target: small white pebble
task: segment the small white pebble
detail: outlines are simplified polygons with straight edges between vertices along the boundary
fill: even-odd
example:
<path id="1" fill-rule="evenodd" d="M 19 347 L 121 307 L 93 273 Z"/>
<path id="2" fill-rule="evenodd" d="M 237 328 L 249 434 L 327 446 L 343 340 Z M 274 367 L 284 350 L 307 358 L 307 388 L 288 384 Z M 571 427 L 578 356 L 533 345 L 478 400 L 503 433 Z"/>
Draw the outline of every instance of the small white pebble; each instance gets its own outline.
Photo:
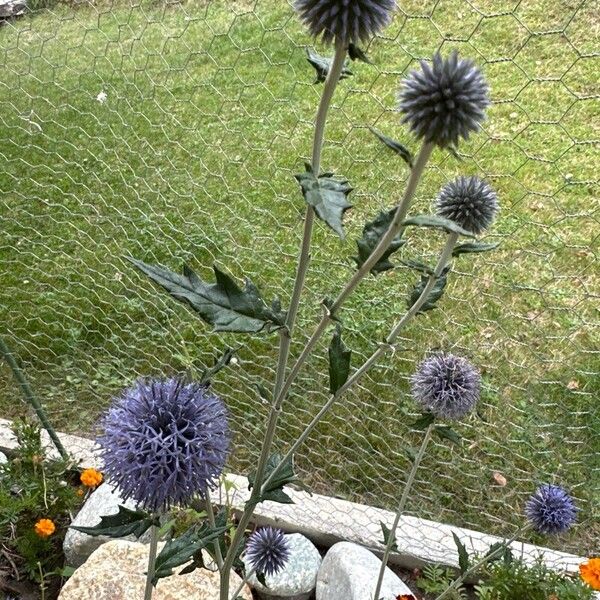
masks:
<path id="1" fill-rule="evenodd" d="M 97 95 L 96 99 L 100 104 L 104 104 L 107 100 L 108 97 L 106 92 L 102 91 Z"/>

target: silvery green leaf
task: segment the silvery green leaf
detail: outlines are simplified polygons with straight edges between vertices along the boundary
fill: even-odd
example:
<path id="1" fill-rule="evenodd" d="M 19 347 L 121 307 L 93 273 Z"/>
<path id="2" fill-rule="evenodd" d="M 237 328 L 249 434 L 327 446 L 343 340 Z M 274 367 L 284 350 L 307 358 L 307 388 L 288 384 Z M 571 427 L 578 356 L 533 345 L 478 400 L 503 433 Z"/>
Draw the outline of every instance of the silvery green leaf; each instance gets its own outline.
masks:
<path id="1" fill-rule="evenodd" d="M 369 130 L 385 145 L 392 150 L 402 158 L 409 166 L 411 169 L 413 166 L 413 156 L 411 152 L 402 144 L 382 134 L 372 127 L 369 126 Z"/>
<path id="2" fill-rule="evenodd" d="M 500 242 L 494 243 L 467 242 L 463 244 L 457 245 L 454 249 L 452 253 L 453 256 L 457 256 L 461 254 L 470 253 L 477 253 L 490 251 L 496 249 L 500 244 Z"/>
<path id="3" fill-rule="evenodd" d="M 97 536 L 101 535 L 113 538 L 118 538 L 133 534 L 137 539 L 150 528 L 155 523 L 155 519 L 148 513 L 143 511 L 132 510 L 120 505 L 119 504 L 117 514 L 102 516 L 100 521 L 97 525 L 90 527 L 73 526 L 71 528 L 91 536 Z"/>
<path id="4" fill-rule="evenodd" d="M 362 231 L 362 238 L 357 240 L 358 256 L 353 257 L 359 268 L 364 264 L 387 230 L 392 222 L 397 209 L 395 208 L 388 211 L 380 212 L 378 216 L 372 221 L 367 222 Z M 396 236 L 377 262 L 371 269 L 371 273 L 375 275 L 394 268 L 394 264 L 389 259 L 391 255 L 404 245 L 405 241 L 401 239 L 400 234 Z"/>
<path id="5" fill-rule="evenodd" d="M 344 384 L 348 378 L 350 369 L 351 351 L 347 349 L 341 338 L 341 326 L 338 322 L 328 351 L 329 359 L 330 393 L 335 394 Z"/>
<path id="6" fill-rule="evenodd" d="M 291 483 L 301 484 L 294 471 L 293 461 L 291 458 L 286 460 L 282 468 L 261 495 L 255 502 L 256 503 L 268 500 L 280 503 L 289 504 L 294 503 L 292 499 L 283 491 L 283 487 Z M 283 457 L 278 453 L 274 453 L 269 458 L 265 468 L 263 481 L 266 481 L 270 475 L 281 462 Z M 256 480 L 256 473 L 254 472 L 248 475 L 248 479 L 249 483 L 248 487 L 250 490 L 254 487 Z"/>
<path id="7" fill-rule="evenodd" d="M 200 378 L 199 383 L 204 384 L 209 384 L 215 375 L 221 370 L 230 364 L 231 360 L 240 347 L 234 348 L 226 347 L 224 351 L 220 355 L 216 356 L 212 367 L 204 369 Z"/>
<path id="8" fill-rule="evenodd" d="M 333 178 L 331 173 L 324 173 L 316 177 L 310 165 L 306 164 L 306 172 L 295 176 L 301 187 L 303 195 L 307 203 L 314 208 L 317 216 L 336 232 L 340 238 L 344 237 L 342 225 L 343 215 L 352 205 L 347 202 L 347 196 L 352 190 L 347 180 L 337 180 Z"/>
<path id="9" fill-rule="evenodd" d="M 188 304 L 208 323 L 214 326 L 215 331 L 223 331 L 253 333 L 265 330 L 279 329 L 284 326 L 284 313 L 276 312 L 265 303 L 256 287 L 250 280 L 246 280 L 245 288 L 241 289 L 232 278 L 217 267 L 213 265 L 216 283 L 210 284 L 204 281 L 185 264 L 182 276 L 159 265 L 150 265 L 132 258 L 128 258 L 135 266 L 177 299 Z"/>
<path id="10" fill-rule="evenodd" d="M 474 238 L 474 234 L 464 229 L 453 221 L 436 215 L 419 215 L 406 219 L 403 223 L 404 227 L 409 225 L 423 227 L 428 227 L 441 229 L 449 233 L 456 233 L 467 237 Z"/>
<path id="11" fill-rule="evenodd" d="M 331 67 L 332 59 L 320 55 L 310 48 L 307 48 L 307 60 L 312 65 L 316 72 L 316 78 L 315 83 L 320 83 L 325 81 Z M 340 76 L 340 80 L 353 75 L 353 73 L 344 64 Z"/>
<path id="12" fill-rule="evenodd" d="M 364 62 L 368 64 L 372 64 L 372 63 L 366 54 L 361 48 L 354 44 L 350 42 L 348 49 L 348 54 L 351 60 L 356 61 L 356 60 Z"/>

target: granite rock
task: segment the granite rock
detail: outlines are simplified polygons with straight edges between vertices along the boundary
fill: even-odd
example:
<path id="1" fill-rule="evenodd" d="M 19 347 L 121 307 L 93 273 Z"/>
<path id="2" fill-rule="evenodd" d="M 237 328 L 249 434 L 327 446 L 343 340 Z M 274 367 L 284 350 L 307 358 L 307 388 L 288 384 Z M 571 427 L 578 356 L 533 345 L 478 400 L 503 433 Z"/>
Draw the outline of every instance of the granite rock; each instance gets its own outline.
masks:
<path id="1" fill-rule="evenodd" d="M 317 575 L 321 562 L 320 553 L 310 540 L 300 533 L 286 535 L 289 544 L 290 556 L 284 568 L 276 574 L 265 576 L 266 588 L 261 584 L 253 574 L 249 579 L 249 583 L 255 590 L 260 598 L 267 600 L 309 600 L 315 588 Z"/>
<path id="2" fill-rule="evenodd" d="M 104 544 L 92 553 L 86 562 L 74 572 L 60 592 L 59 600 L 141 600 L 144 595 L 149 546 L 139 543 L 120 540 L 114 540 Z M 178 574 L 179 568 L 176 573 L 169 577 L 160 579 L 154 591 L 152 600 L 219 600 L 219 573 L 203 569 L 197 569 L 191 573 L 183 575 Z M 242 580 L 233 572 L 230 579 L 231 591 L 235 590 Z M 249 589 L 246 585 L 240 595 L 245 600 L 253 600 Z"/>
<path id="3" fill-rule="evenodd" d="M 382 561 L 364 547 L 348 542 L 339 542 L 330 548 L 322 562 L 318 575 L 316 589 L 316 600 L 372 600 Z M 411 594 L 410 589 L 390 569 L 386 567 L 380 598 L 387 600 L 395 600 L 398 595 Z"/>
<path id="4" fill-rule="evenodd" d="M 104 483 L 92 492 L 73 521 L 72 525 L 82 527 L 92 527 L 99 523 L 102 517 L 118 513 L 118 506 L 121 505 L 133 510 L 137 507 L 130 501 L 123 501 L 118 492 L 110 483 Z M 69 527 L 63 543 L 63 549 L 67 566 L 78 567 L 84 563 L 87 559 L 97 548 L 111 540 L 111 538 L 104 536 L 91 536 Z M 138 540 L 133 536 L 126 536 L 124 540 L 145 542 L 149 541 L 149 532 L 147 532 Z"/>

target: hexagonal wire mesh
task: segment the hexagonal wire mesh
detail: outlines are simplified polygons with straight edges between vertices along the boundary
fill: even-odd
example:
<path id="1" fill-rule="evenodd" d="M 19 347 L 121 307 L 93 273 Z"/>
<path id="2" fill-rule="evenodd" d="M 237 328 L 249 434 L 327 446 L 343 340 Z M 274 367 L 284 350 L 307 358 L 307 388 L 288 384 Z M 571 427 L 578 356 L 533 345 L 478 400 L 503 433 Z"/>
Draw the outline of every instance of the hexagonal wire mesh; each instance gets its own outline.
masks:
<path id="1" fill-rule="evenodd" d="M 245 473 L 257 454 L 267 412 L 253 384 L 274 377 L 275 335 L 241 339 L 215 335 L 190 312 L 151 286 L 123 258 L 128 255 L 178 268 L 185 261 L 206 276 L 213 261 L 255 281 L 267 296 L 288 301 L 300 237 L 303 202 L 293 177 L 309 154 L 313 119 L 320 92 L 304 52 L 311 44 L 288 3 L 246 0 L 167 3 L 100 0 L 92 3 L 57 4 L 0 25 L 0 265 L 0 323 L 57 427 L 92 436 L 99 416 L 114 394 L 137 377 L 198 369 L 228 344 L 242 343 L 237 364 L 221 374 L 215 385 L 230 406 L 237 445 L 231 468 Z M 328 124 L 323 166 L 349 178 L 355 189 L 344 243 L 317 226 L 306 295 L 292 352 L 296 355 L 319 313 L 320 298 L 336 291 L 353 268 L 354 243 L 365 220 L 399 200 L 408 168 L 371 135 L 368 126 L 415 147 L 394 111 L 398 81 L 419 58 L 454 48 L 478 61 L 491 84 L 493 103 L 483 132 L 461 147 L 459 158 L 436 150 L 419 191 L 416 210 L 426 210 L 440 185 L 458 173 L 482 174 L 498 189 L 503 211 L 490 239 L 502 242 L 496 253 L 455 260 L 455 273 L 439 309 L 425 315 L 407 329 L 396 350 L 327 416 L 297 457 L 300 471 L 314 490 L 392 509 L 407 472 L 406 448 L 419 444 L 419 434 L 409 428 L 417 412 L 408 395 L 407 377 L 425 354 L 439 347 L 468 355 L 486 375 L 481 417 L 462 424 L 460 447 L 436 440 L 422 467 L 408 509 L 411 514 L 503 534 L 520 525 L 523 501 L 539 481 L 558 481 L 572 489 L 583 509 L 577 530 L 553 544 L 581 553 L 599 551 L 600 412 L 598 408 L 598 180 L 594 162 L 599 134 L 598 41 L 600 21 L 592 1 L 562 0 L 552 3 L 492 0 L 403 0 L 390 28 L 366 49 L 374 64 L 352 63 L 353 75 L 339 84 Z M 415 274 L 402 267 L 364 284 L 342 312 L 355 367 L 368 355 L 404 308 Z M 326 339 L 297 382 L 285 406 L 278 445 L 284 448 L 326 399 Z M 25 413 L 7 369 L 0 369 L 0 403 L 4 417 Z M 441 239 L 413 235 L 403 258 L 436 255 Z"/>

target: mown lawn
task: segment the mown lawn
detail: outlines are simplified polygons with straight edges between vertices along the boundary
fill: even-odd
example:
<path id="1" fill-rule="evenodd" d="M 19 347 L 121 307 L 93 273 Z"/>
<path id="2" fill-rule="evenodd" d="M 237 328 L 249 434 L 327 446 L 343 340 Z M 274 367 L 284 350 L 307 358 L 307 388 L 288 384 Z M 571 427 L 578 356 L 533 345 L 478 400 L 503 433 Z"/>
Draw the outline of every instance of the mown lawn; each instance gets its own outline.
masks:
<path id="1" fill-rule="evenodd" d="M 0 323 L 59 428 L 91 436 L 110 397 L 136 377 L 200 369 L 218 349 L 241 342 L 238 364 L 220 375 L 216 387 L 230 405 L 237 444 L 231 467 L 245 471 L 257 449 L 266 411 L 253 385 L 263 376 L 273 377 L 276 335 L 243 339 L 211 334 L 204 324 L 141 278 L 122 257 L 129 255 L 178 268 L 185 260 L 206 277 L 215 261 L 238 276 L 250 275 L 267 297 L 289 298 L 300 236 L 303 202 L 293 177 L 311 152 L 311 124 L 321 90 L 305 58 L 309 41 L 286 2 L 213 1 L 56 7 L 0 27 Z M 520 523 L 523 500 L 539 481 L 562 482 L 574 491 L 582 507 L 581 524 L 569 538 L 548 543 L 585 553 L 599 552 L 600 484 L 598 182 L 599 97 L 597 43 L 600 22 L 592 2 L 568 0 L 496 3 L 492 0 L 405 0 L 392 26 L 367 49 L 374 65 L 355 63 L 337 91 L 329 123 L 323 166 L 349 178 L 355 189 L 343 243 L 319 224 L 315 232 L 312 268 L 294 352 L 309 333 L 323 296 L 334 294 L 353 269 L 355 242 L 365 221 L 398 201 L 408 167 L 376 141 L 368 125 L 417 149 L 393 111 L 399 78 L 421 57 L 456 48 L 480 62 L 492 87 L 493 104 L 484 132 L 459 148 L 461 160 L 436 150 L 420 189 L 416 210 L 426 211 L 441 184 L 460 173 L 485 175 L 499 191 L 503 212 L 489 239 L 502 242 L 494 254 L 459 259 L 440 308 L 409 326 L 398 350 L 327 418 L 297 461 L 301 471 L 316 490 L 384 506 L 393 506 L 407 469 L 406 448 L 419 444 L 419 434 L 409 429 L 416 412 L 407 393 L 407 377 L 426 352 L 440 348 L 467 354 L 486 375 L 482 417 L 460 425 L 463 443 L 453 447 L 438 441 L 426 460 L 409 509 L 417 515 L 508 534 Z M 362 286 L 342 313 L 355 366 L 374 349 L 403 308 L 416 275 L 402 267 Z M 281 434 L 284 445 L 326 398 L 326 339 L 289 398 Z M 0 415 L 12 417 L 26 413 L 7 370 L 0 369 Z M 402 258 L 435 257 L 441 238 L 413 231 Z M 508 479 L 504 488 L 492 482 L 495 471 Z"/>

